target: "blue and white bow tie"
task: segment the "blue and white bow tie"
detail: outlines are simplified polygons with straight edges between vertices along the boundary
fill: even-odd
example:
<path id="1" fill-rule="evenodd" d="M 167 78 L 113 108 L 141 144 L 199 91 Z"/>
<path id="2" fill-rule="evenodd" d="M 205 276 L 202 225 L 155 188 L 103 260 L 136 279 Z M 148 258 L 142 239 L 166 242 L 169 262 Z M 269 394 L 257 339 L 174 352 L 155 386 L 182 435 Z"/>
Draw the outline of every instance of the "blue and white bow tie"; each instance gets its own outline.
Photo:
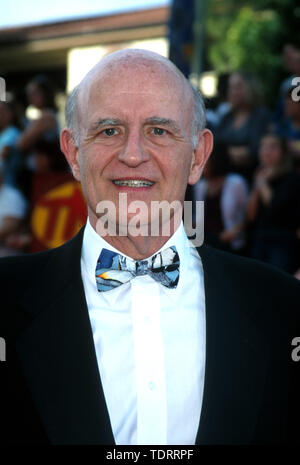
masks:
<path id="1" fill-rule="evenodd" d="M 129 281 L 137 276 L 148 275 L 158 282 L 169 288 L 176 288 L 179 280 L 179 272 L 180 262 L 176 247 L 172 246 L 160 252 L 148 259 L 135 261 L 110 250 L 104 248 L 101 252 L 96 267 L 96 278 L 97 288 L 99 292 L 103 292 L 111 290 Z"/>

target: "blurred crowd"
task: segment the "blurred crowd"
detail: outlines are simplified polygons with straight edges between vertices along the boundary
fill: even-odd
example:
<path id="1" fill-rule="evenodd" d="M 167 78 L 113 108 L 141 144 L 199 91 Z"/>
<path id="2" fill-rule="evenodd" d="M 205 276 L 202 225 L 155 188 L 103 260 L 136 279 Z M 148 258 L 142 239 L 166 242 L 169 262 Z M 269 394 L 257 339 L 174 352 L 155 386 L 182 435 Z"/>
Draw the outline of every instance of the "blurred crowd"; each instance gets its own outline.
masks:
<path id="1" fill-rule="evenodd" d="M 55 172 L 67 172 L 68 167 L 59 145 L 59 127 L 54 88 L 49 79 L 43 75 L 38 75 L 30 81 L 26 87 L 27 106 L 14 98 L 5 102 L 0 102 L 0 256 L 13 255 L 29 250 L 31 239 L 30 216 L 32 212 L 33 194 L 33 187 L 35 179 L 41 175 L 46 175 Z M 26 107 L 33 109 L 30 117 L 26 117 Z"/>
<path id="2" fill-rule="evenodd" d="M 187 194 L 187 200 L 204 200 L 205 231 L 205 242 L 216 247 L 266 262 L 300 278 L 300 50 L 288 44 L 284 49 L 284 65 L 290 76 L 283 82 L 274 98 L 275 105 L 273 109 L 265 107 L 260 84 L 255 76 L 241 70 L 226 77 L 225 92 L 221 92 L 216 105 L 207 112 L 207 122 L 214 135 L 215 143 L 213 152 L 206 165 L 201 179 Z"/>
<path id="3" fill-rule="evenodd" d="M 220 92 L 216 104 L 207 111 L 207 125 L 214 133 L 215 143 L 213 152 L 198 183 L 187 191 L 187 200 L 205 200 L 205 241 L 218 248 L 258 259 L 280 268 L 300 278 L 300 50 L 288 44 L 284 50 L 284 65 L 290 76 L 282 83 L 274 100 L 274 108 L 267 108 L 264 103 L 260 84 L 255 76 L 241 70 L 226 77 L 225 92 Z M 47 76 L 39 75 L 32 79 L 26 86 L 27 105 L 35 110 L 33 117 L 27 117 L 26 107 L 13 98 L 9 101 L 0 103 L 0 256 L 17 254 L 28 251 L 31 239 L 30 220 L 32 209 L 32 188 L 35 177 L 60 172 L 68 172 L 68 166 L 59 147 L 59 126 L 53 86 Z"/>

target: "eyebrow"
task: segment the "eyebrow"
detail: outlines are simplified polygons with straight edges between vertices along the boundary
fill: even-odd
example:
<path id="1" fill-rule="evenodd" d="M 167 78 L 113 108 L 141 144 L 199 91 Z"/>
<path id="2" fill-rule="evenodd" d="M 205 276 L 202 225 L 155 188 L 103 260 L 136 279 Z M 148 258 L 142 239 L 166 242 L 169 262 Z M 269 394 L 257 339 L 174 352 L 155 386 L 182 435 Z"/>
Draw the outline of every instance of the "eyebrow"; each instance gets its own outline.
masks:
<path id="1" fill-rule="evenodd" d="M 145 121 L 146 124 L 157 125 L 168 127 L 172 129 L 172 130 L 180 135 L 181 131 L 179 127 L 175 121 L 171 119 L 167 118 L 158 117 L 154 116 L 154 117 L 147 118 Z M 91 131 L 94 132 L 100 129 L 105 126 L 117 126 L 122 124 L 122 121 L 120 119 L 110 118 L 102 118 L 93 123 L 91 127 Z"/>
<path id="2" fill-rule="evenodd" d="M 105 126 L 116 126 L 122 124 L 121 120 L 112 118 L 102 118 L 104 119 L 100 119 L 93 123 L 90 130 L 93 132 L 97 131 L 99 129 Z"/>
<path id="3" fill-rule="evenodd" d="M 180 128 L 174 120 L 167 118 L 156 117 L 146 118 L 146 124 L 150 124 L 164 126 L 171 128 L 173 131 L 180 134 L 181 132 Z"/>

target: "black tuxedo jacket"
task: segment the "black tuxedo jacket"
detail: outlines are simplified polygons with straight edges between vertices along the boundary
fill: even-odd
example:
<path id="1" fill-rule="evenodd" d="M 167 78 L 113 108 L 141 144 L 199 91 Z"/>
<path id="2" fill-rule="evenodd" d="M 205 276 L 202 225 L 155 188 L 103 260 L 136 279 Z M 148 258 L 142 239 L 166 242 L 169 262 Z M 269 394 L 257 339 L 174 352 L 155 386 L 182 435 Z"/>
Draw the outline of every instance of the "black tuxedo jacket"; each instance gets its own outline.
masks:
<path id="1" fill-rule="evenodd" d="M 83 229 L 75 238 L 57 249 L 27 256 L 5 258 L 0 261 L 0 285 L 1 291 L 0 336 L 6 340 L 6 361 L 0 363 L 1 393 L 0 444 L 115 444 L 98 370 L 92 334 L 81 276 L 80 261 Z M 300 286 L 295 279 L 266 265 L 202 246 L 199 250 L 204 268 L 207 344 L 204 394 L 196 444 L 243 444 L 299 442 L 299 382 L 300 364 L 292 360 L 292 338 L 300 336 L 299 318 Z"/>

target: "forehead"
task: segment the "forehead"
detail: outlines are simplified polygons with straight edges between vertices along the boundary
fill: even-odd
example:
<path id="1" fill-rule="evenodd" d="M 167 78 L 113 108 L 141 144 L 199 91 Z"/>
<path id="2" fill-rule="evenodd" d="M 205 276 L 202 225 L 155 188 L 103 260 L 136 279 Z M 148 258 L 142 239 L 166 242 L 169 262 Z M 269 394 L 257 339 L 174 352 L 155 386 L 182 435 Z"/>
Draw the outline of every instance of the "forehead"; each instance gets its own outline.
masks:
<path id="1" fill-rule="evenodd" d="M 82 89 L 79 108 L 81 114 L 85 116 L 108 108 L 115 109 L 120 113 L 135 108 L 136 111 L 149 110 L 174 111 L 178 108 L 183 114 L 186 106 L 191 106 L 191 93 L 189 88 L 182 77 L 166 66 L 159 63 L 132 63 L 113 63 L 112 66 L 107 66 L 94 72 L 84 85 Z"/>

